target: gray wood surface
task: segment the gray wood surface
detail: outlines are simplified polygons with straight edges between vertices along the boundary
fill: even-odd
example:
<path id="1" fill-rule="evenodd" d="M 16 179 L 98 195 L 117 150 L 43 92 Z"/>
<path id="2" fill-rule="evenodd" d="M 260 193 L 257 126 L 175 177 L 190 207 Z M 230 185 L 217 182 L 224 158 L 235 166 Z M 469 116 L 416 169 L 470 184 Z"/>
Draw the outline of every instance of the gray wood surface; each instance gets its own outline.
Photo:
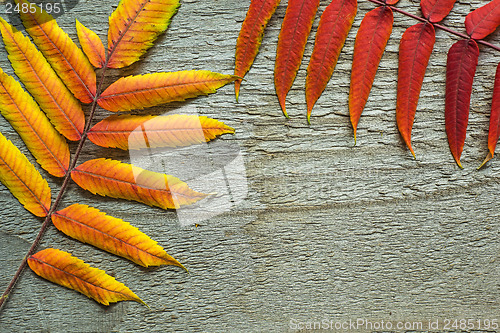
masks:
<path id="1" fill-rule="evenodd" d="M 293 323 L 324 320 L 419 321 L 454 319 L 500 319 L 499 288 L 499 219 L 500 161 L 496 158 L 482 171 L 475 171 L 487 152 L 487 133 L 495 69 L 500 60 L 500 53 L 482 46 L 473 92 L 469 127 L 462 160 L 465 170 L 457 168 L 449 151 L 444 128 L 444 101 L 446 52 L 457 38 L 440 31 L 425 79 L 414 127 L 413 141 L 417 159 L 413 159 L 400 138 L 395 124 L 398 42 L 405 29 L 416 22 L 396 13 L 394 29 L 358 129 L 358 143 L 354 147 L 347 106 L 351 64 L 355 35 L 364 14 L 375 6 L 363 0 L 331 81 L 313 111 L 312 126 L 306 123 L 304 90 L 305 72 L 314 42 L 314 33 L 310 36 L 302 65 L 287 101 L 290 120 L 283 118 L 274 92 L 273 71 L 277 40 L 287 1 L 283 1 L 270 22 L 258 56 L 243 85 L 239 103 L 235 102 L 232 84 L 218 90 L 217 94 L 146 110 L 154 114 L 193 111 L 222 120 L 236 129 L 236 135 L 228 135 L 202 149 L 168 152 L 152 167 L 185 179 L 197 191 L 230 184 L 234 205 L 230 210 L 220 194 L 211 199 L 220 214 L 195 224 L 188 215 L 181 218 L 173 211 L 165 211 L 130 202 L 97 197 L 72 185 L 61 207 L 77 202 L 93 205 L 142 229 L 189 269 L 189 274 L 175 267 L 144 268 L 64 236 L 53 227 L 45 234 L 40 248 L 58 247 L 115 276 L 144 300 L 150 307 L 126 301 L 106 308 L 80 294 L 48 282 L 26 269 L 0 317 L 0 332 L 169 332 L 174 331 L 241 332 L 293 331 Z M 219 0 L 207 1 L 184 0 L 168 31 L 138 64 L 111 73 L 108 83 L 122 75 L 191 69 L 206 69 L 223 73 L 233 72 L 235 42 L 250 1 Z M 4 186 L 0 186 L 0 290 L 5 288 L 42 223 L 22 208 Z M 106 39 L 107 17 L 119 1 L 82 2 L 57 21 L 76 40 L 75 18 Z M 488 1 L 458 1 L 444 24 L 463 32 L 464 15 Z M 128 161 L 138 158 L 119 151 L 94 147 L 89 143 L 81 161 L 102 156 Z M 212 175 L 239 153 L 244 164 L 225 168 L 227 184 Z M 3 117 L 0 130 L 24 152 L 28 151 Z M 418 1 L 402 0 L 398 7 L 419 15 Z M 9 74 L 13 73 L 4 50 L 0 50 L 0 67 Z M 56 195 L 60 181 L 42 171 Z M 500 45 L 499 30 L 486 40 Z M 330 2 L 321 0 L 320 13 Z M 100 110 L 99 120 L 109 114 Z M 312 26 L 315 32 L 320 15 Z"/>

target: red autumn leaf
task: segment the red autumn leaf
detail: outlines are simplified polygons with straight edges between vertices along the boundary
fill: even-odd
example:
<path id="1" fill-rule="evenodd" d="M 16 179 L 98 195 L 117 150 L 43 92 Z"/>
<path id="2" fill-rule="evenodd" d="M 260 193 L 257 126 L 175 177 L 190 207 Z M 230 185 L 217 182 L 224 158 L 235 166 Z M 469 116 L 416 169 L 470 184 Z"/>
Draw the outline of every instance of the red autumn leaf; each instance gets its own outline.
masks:
<path id="1" fill-rule="evenodd" d="M 274 13 L 280 2 L 280 0 L 253 0 L 251 3 L 242 26 L 237 40 L 235 58 L 235 68 L 234 75 L 243 78 L 250 68 L 259 50 L 265 28 L 268 22 Z M 235 80 L 235 90 L 236 100 L 238 101 L 240 87 L 241 85 L 242 79 Z"/>
<path id="2" fill-rule="evenodd" d="M 420 92 L 428 62 L 435 42 L 435 31 L 433 25 L 428 23 L 420 23 L 407 29 L 403 35 L 400 43 L 399 54 L 399 64 L 396 113 L 397 125 L 403 139 L 413 155 L 415 156 L 411 143 L 411 133 Z"/>
<path id="3" fill-rule="evenodd" d="M 227 75 L 204 70 L 186 70 L 186 71 L 155 73 L 123 77 L 112 84 L 99 96 L 98 103 L 104 109 L 115 112 L 120 111 L 129 111 L 135 109 L 141 109 L 175 101 L 183 101 L 187 99 L 216 92 L 217 89 L 237 79 L 235 75 Z"/>
<path id="4" fill-rule="evenodd" d="M 75 97 L 84 103 L 91 103 L 96 93 L 96 75 L 90 63 L 83 53 L 72 40 L 59 26 L 53 17 L 37 6 L 25 0 L 14 0 L 22 6 L 27 6 L 31 9 L 26 11 L 21 10 L 19 13 L 28 33 L 32 36 L 33 41 Z"/>
<path id="5" fill-rule="evenodd" d="M 80 103 L 66 87 L 43 56 L 36 48 L 27 37 L 9 24 L 4 19 L 0 18 L 0 29 L 6 49 L 9 54 L 9 59 L 17 75 L 26 88 L 31 94 L 39 105 L 41 109 L 45 112 L 58 131 L 69 140 L 78 141 L 81 137 L 85 123 L 85 117 Z"/>
<path id="6" fill-rule="evenodd" d="M 109 18 L 108 43 L 108 61 L 107 66 L 110 68 L 121 68 L 130 65 L 138 60 L 153 44 L 160 34 L 166 30 L 170 23 L 171 18 L 176 12 L 179 5 L 179 0 L 121 0 L 118 6 Z"/>
<path id="7" fill-rule="evenodd" d="M 387 0 L 384 2 L 388 5 L 394 5 L 398 3 L 400 1 L 398 0 Z"/>
<path id="8" fill-rule="evenodd" d="M 79 41 L 85 54 L 93 66 L 97 68 L 101 68 L 104 66 L 106 59 L 105 50 L 101 40 L 96 33 L 86 27 L 77 20 L 76 21 L 76 27 Z"/>
<path id="9" fill-rule="evenodd" d="M 286 97 L 293 83 L 301 63 L 308 37 L 310 33 L 316 12 L 319 5 L 319 0 L 289 0 L 284 19 L 279 36 L 274 74 L 275 87 L 279 102 L 284 115 L 288 117 L 286 110 L 285 103 Z"/>
<path id="10" fill-rule="evenodd" d="M 379 7 L 366 14 L 362 21 L 356 37 L 354 49 L 349 100 L 349 107 L 350 117 L 354 133 L 354 138 L 356 142 L 356 135 L 357 127 L 360 117 L 368 98 L 375 76 L 380 61 L 392 31 L 393 21 L 393 15 L 392 10 L 388 7 Z"/>
<path id="11" fill-rule="evenodd" d="M 490 123 L 488 143 L 488 147 L 491 155 L 493 156 L 500 133 L 500 63 L 497 67 L 495 81 L 492 105 L 490 119 Z"/>
<path id="12" fill-rule="evenodd" d="M 500 0 L 493 0 L 487 4 L 475 10 L 467 15 L 465 21 L 465 26 L 467 32 L 471 38 L 478 39 L 483 39 L 494 31 L 500 24 Z"/>
<path id="13" fill-rule="evenodd" d="M 191 115 L 177 115 L 155 116 L 123 115 L 113 115 L 94 125 L 88 133 L 88 138 L 95 144 L 103 147 L 112 148 L 117 148 L 125 150 L 132 149 L 167 147 L 183 147 L 210 141 L 220 135 L 228 133 L 234 133 L 234 129 L 217 120 L 203 116 Z"/>
<path id="14" fill-rule="evenodd" d="M 193 190 L 185 183 L 175 177 L 146 170 L 136 166 L 109 159 L 100 158 L 87 161 L 74 169 L 71 173 L 72 178 L 80 187 L 93 193 L 114 198 L 138 201 L 151 206 L 155 206 L 164 209 L 176 209 L 182 206 L 192 204 L 208 196 L 206 194 L 200 193 Z"/>
<path id="15" fill-rule="evenodd" d="M 67 235 L 84 243 L 90 244 L 94 246 L 114 254 L 125 258 L 145 267 L 151 266 L 170 265 L 174 265 L 185 269 L 183 265 L 165 252 L 163 248 L 145 234 L 125 221 L 108 215 L 94 208 L 80 204 L 74 204 L 53 214 L 51 218 L 56 228 Z"/>
<path id="16" fill-rule="evenodd" d="M 50 281 L 70 289 L 77 291 L 98 302 L 105 305 L 120 301 L 131 300 L 146 305 L 138 296 L 133 293 L 130 289 L 107 274 L 102 270 L 94 268 L 77 258 L 66 252 L 51 248 L 40 251 L 28 258 L 27 262 L 30 268 L 38 275 Z"/>
<path id="17" fill-rule="evenodd" d="M 470 102 L 473 80 L 478 62 L 479 52 L 477 43 L 472 40 L 461 40 L 455 43 L 449 50 L 447 61 L 446 86 L 445 109 L 445 117 L 446 131 L 451 152 L 458 166 L 462 168 L 460 161 L 460 157 L 463 150 L 465 140 L 469 114 Z"/>
<path id="18" fill-rule="evenodd" d="M 306 86 L 307 118 L 309 123 L 312 110 L 314 105 L 323 92 L 332 75 L 342 48 L 353 23 L 357 10 L 357 0 L 333 0 L 331 4 L 327 7 L 321 17 L 316 36 L 315 45 L 307 71 Z"/>
<path id="19" fill-rule="evenodd" d="M 455 4 L 456 0 L 421 0 L 420 4 L 423 15 L 426 18 L 431 22 L 434 23 L 440 22 L 442 20 L 449 14 Z"/>
<path id="20" fill-rule="evenodd" d="M 488 161 L 493 158 L 496 147 L 500 134 L 500 62 L 497 68 L 496 73 L 492 104 L 490 116 L 489 130 L 488 139 L 488 146 L 489 152 L 486 158 L 479 168 L 480 168 Z"/>

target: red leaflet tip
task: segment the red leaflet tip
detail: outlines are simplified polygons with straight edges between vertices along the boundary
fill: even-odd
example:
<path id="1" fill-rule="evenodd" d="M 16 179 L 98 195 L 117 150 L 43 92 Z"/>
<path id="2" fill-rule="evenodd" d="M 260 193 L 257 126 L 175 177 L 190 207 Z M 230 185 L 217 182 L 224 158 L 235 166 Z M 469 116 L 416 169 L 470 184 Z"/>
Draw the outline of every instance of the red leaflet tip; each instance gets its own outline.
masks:
<path id="1" fill-rule="evenodd" d="M 311 124 L 310 119 L 312 111 L 313 106 L 311 105 L 312 106 L 308 106 L 307 109 L 307 121 L 309 125 Z"/>
<path id="2" fill-rule="evenodd" d="M 352 124 L 354 138 L 355 144 L 356 146 L 356 137 L 357 131 L 358 119 L 353 119 L 352 115 L 351 118 L 351 126 Z"/>
<path id="3" fill-rule="evenodd" d="M 455 158 L 455 160 L 458 166 L 462 169 L 464 169 L 463 166 L 462 166 L 459 158 Z"/>
<path id="4" fill-rule="evenodd" d="M 279 103 L 283 113 L 286 118 L 290 118 L 289 117 L 287 113 L 285 103 L 285 97 L 281 98 L 279 98 Z"/>
<path id="5" fill-rule="evenodd" d="M 410 138 L 403 137 L 404 140 L 407 147 L 410 151 L 412 154 L 414 158 L 415 160 L 416 158 L 416 156 L 412 147 L 411 143 Z"/>
<path id="6" fill-rule="evenodd" d="M 238 104 L 239 100 L 239 93 L 241 85 L 241 81 L 243 80 L 239 79 L 235 81 L 235 95 L 236 101 Z"/>
<path id="7" fill-rule="evenodd" d="M 412 154 L 414 159 L 416 159 L 416 156 L 412 148 L 410 146 L 409 148 Z"/>
<path id="8" fill-rule="evenodd" d="M 493 156 L 491 152 L 489 152 L 485 159 L 482 163 L 477 169 L 478 170 L 479 170 L 489 161 L 493 158 Z"/>

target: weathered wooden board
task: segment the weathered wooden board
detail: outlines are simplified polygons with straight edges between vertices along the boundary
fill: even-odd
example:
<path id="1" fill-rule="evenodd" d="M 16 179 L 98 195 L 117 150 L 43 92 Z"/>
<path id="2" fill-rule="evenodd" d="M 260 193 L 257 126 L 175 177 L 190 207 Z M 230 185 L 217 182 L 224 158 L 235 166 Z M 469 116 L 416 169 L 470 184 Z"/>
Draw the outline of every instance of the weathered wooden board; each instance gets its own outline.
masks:
<path id="1" fill-rule="evenodd" d="M 62 206 L 77 202 L 90 204 L 134 224 L 160 243 L 189 269 L 190 275 L 173 267 L 146 269 L 74 241 L 50 227 L 40 247 L 61 248 L 106 271 L 128 285 L 151 309 L 128 301 L 105 308 L 79 294 L 44 281 L 27 269 L 0 316 L 0 332 L 160 332 L 183 331 L 223 332 L 292 330 L 297 322 L 330 320 L 419 321 L 454 319 L 500 319 L 499 222 L 500 161 L 496 158 L 482 171 L 475 171 L 487 152 L 487 131 L 495 67 L 500 61 L 500 53 L 482 46 L 472 99 L 468 133 L 462 161 L 465 170 L 458 170 L 449 151 L 444 128 L 444 88 L 446 53 L 456 38 L 439 30 L 424 84 L 414 127 L 413 141 L 417 159 L 413 159 L 398 134 L 394 115 L 399 37 L 414 21 L 396 13 L 393 34 L 383 58 L 368 103 L 360 121 L 357 146 L 353 145 L 347 102 L 354 38 L 363 15 L 375 6 L 364 0 L 359 1 L 359 12 L 330 83 L 314 109 L 310 127 L 305 120 L 304 74 L 315 39 L 311 34 L 300 71 L 288 99 L 289 121 L 282 116 L 274 91 L 273 72 L 277 38 L 287 2 L 283 1 L 269 24 L 261 50 L 242 87 L 239 105 L 235 100 L 232 86 L 223 87 L 217 94 L 147 110 L 154 113 L 193 111 L 222 120 L 237 130 L 234 136 L 227 135 L 205 148 L 169 155 L 150 167 L 187 179 L 196 190 L 218 186 L 230 190 L 237 204 L 227 212 L 225 202 L 213 201 L 223 213 L 194 225 L 186 217 L 137 204 L 92 196 L 74 185 L 65 196 Z M 189 69 L 205 69 L 226 73 L 233 71 L 235 41 L 250 1 L 219 0 L 205 1 L 185 0 L 168 31 L 140 63 L 112 74 L 109 83 L 121 75 Z M 41 220 L 28 214 L 4 187 L 0 186 L 0 289 L 4 289 L 37 233 Z M 106 38 L 107 17 L 119 1 L 81 1 L 71 12 L 59 18 L 60 24 L 75 39 L 74 18 Z M 445 24 L 463 32 L 464 15 L 487 1 L 458 1 Z M 126 153 L 89 146 L 81 160 L 105 156 L 127 161 L 139 158 Z M 0 130 L 26 153 L 26 148 L 6 121 L 1 118 Z M 224 168 L 229 183 L 219 183 L 214 175 L 239 153 L 244 163 Z M 398 7 L 419 15 L 418 1 L 402 0 Z M 0 67 L 12 75 L 4 50 L 0 50 Z M 61 182 L 43 173 L 53 188 L 53 196 Z M 490 42 L 500 45 L 500 31 L 487 38 Z M 320 13 L 330 2 L 321 0 Z M 102 110 L 99 120 L 108 114 Z"/>

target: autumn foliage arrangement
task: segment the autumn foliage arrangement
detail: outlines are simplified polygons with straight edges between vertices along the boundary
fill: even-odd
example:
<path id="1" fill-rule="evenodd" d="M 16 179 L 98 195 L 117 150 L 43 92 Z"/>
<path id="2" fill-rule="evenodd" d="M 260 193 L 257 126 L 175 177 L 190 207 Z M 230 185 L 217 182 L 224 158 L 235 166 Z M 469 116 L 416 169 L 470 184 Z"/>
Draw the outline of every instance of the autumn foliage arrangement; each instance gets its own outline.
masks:
<path id="1" fill-rule="evenodd" d="M 83 261 L 61 250 L 50 248 L 35 252 L 45 230 L 51 223 L 66 235 L 132 261 L 140 266 L 182 265 L 153 240 L 127 222 L 85 205 L 74 204 L 59 210 L 59 204 L 71 180 L 82 188 L 98 195 L 135 201 L 165 209 L 174 209 L 200 201 L 208 196 L 192 189 L 183 181 L 175 177 L 146 170 L 120 161 L 103 158 L 90 160 L 78 165 L 78 159 L 85 150 L 86 138 L 98 146 L 127 150 L 131 149 L 186 146 L 209 141 L 223 134 L 234 133 L 234 129 L 217 120 L 195 115 L 175 115 L 161 116 L 118 114 L 109 116 L 97 124 L 93 123 L 94 115 L 102 109 L 114 112 L 126 112 L 213 93 L 220 87 L 233 81 L 238 77 L 204 70 L 156 73 L 123 77 L 104 89 L 103 83 L 107 69 L 123 68 L 136 62 L 149 49 L 160 34 L 166 30 L 179 5 L 179 0 L 122 0 L 109 18 L 108 40 L 106 49 L 97 35 L 77 21 L 76 26 L 81 50 L 49 14 L 25 0 L 16 0 L 24 26 L 31 40 L 0 17 L 0 32 L 13 69 L 27 91 L 23 89 L 18 81 L 0 70 L 0 112 L 18 133 L 40 166 L 51 175 L 62 179 L 57 197 L 52 201 L 52 191 L 38 170 L 15 145 L 0 132 L 0 180 L 29 212 L 44 219 L 40 232 L 7 289 L 0 298 L 0 307 L 4 304 L 26 264 L 37 274 L 48 280 L 80 292 L 102 304 L 128 300 L 145 303 L 128 288 L 100 269 L 91 267 Z M 77 141 L 76 149 L 71 156 L 68 141 Z M 91 104 L 86 118 L 81 104 Z M 96 68 L 100 70 L 100 78 L 96 76 Z"/>
<path id="2" fill-rule="evenodd" d="M 20 82 L 0 70 L 0 112 L 17 132 L 41 168 L 62 181 L 56 198 L 52 201 L 52 190 L 37 169 L 19 149 L 0 132 L 0 180 L 29 212 L 44 220 L 39 233 L 13 279 L 0 299 L 1 309 L 26 265 L 43 278 L 80 292 L 102 304 L 128 300 L 145 303 L 127 287 L 102 271 L 61 250 L 50 248 L 35 252 L 44 232 L 51 224 L 70 237 L 127 259 L 141 266 L 182 265 L 153 240 L 129 223 L 88 206 L 76 203 L 61 209 L 58 205 L 71 182 L 94 194 L 139 202 L 164 209 L 174 209 L 203 200 L 208 195 L 194 190 L 179 178 L 150 171 L 116 160 L 98 158 L 79 164 L 78 159 L 85 150 L 87 139 L 98 146 L 125 150 L 147 148 L 187 146 L 209 141 L 223 134 L 234 133 L 234 129 L 217 120 L 191 115 L 170 115 L 166 116 L 113 114 L 98 123 L 93 122 L 96 112 L 105 111 L 122 113 L 208 94 L 233 81 L 238 100 L 243 77 L 250 69 L 259 49 L 266 26 L 281 0 L 252 0 L 237 42 L 234 75 L 226 75 L 203 70 L 156 73 L 123 77 L 105 88 L 104 81 L 107 70 L 123 68 L 137 62 L 168 27 L 179 6 L 179 0 L 122 0 L 109 18 L 107 47 L 93 31 L 76 21 L 80 49 L 47 13 L 25 0 L 16 0 L 24 26 L 31 39 L 0 18 L 0 32 L 12 66 Z M 464 145 L 473 80 L 480 50 L 478 44 L 500 49 L 482 40 L 500 25 L 500 0 L 494 0 L 470 13 L 465 20 L 466 35 L 455 32 L 439 24 L 453 8 L 455 0 L 422 0 L 420 4 L 423 17 L 416 17 L 395 7 L 398 0 L 368 0 L 380 6 L 367 13 L 361 22 L 355 42 L 349 98 L 349 112 L 355 140 L 357 127 L 374 81 L 377 68 L 392 31 L 394 11 L 410 16 L 421 22 L 406 30 L 400 42 L 396 121 L 403 140 L 412 154 L 411 133 L 425 71 L 434 46 L 436 27 L 462 37 L 448 52 L 445 118 L 450 149 L 458 166 Z M 321 16 L 307 73 L 305 88 L 306 113 L 309 123 L 315 105 L 331 78 L 341 51 L 357 14 L 357 0 L 332 0 Z M 283 113 L 287 118 L 286 99 L 301 64 L 306 43 L 320 4 L 320 0 L 289 0 L 278 42 L 274 74 L 276 94 Z M 488 143 L 489 153 L 483 164 L 492 158 L 500 133 L 500 64 L 495 78 Z M 71 154 L 68 141 L 76 141 L 76 149 Z M 90 104 L 88 116 L 83 112 L 82 104 Z"/>
<path id="3" fill-rule="evenodd" d="M 463 38 L 452 46 L 448 53 L 446 81 L 445 115 L 446 131 L 451 152 L 458 166 L 462 168 L 460 158 L 465 142 L 473 80 L 478 60 L 480 44 L 500 51 L 500 47 L 482 40 L 500 26 L 500 0 L 493 0 L 468 14 L 464 23 L 467 34 L 459 33 L 439 24 L 451 11 L 457 0 L 420 0 L 422 18 L 403 11 L 394 6 L 399 0 L 368 0 L 380 6 L 366 14 L 362 20 L 355 40 L 349 97 L 349 113 L 355 141 L 358 123 L 369 96 L 378 66 L 391 34 L 395 11 L 411 17 L 421 22 L 406 29 L 400 42 L 398 83 L 395 110 L 397 125 L 402 138 L 411 153 L 415 156 L 411 143 L 411 134 L 419 97 L 425 73 L 435 43 L 436 27 Z M 330 80 L 340 54 L 357 12 L 357 0 L 332 0 L 321 15 L 316 34 L 314 47 L 307 69 L 305 92 L 308 123 L 315 104 Z M 274 74 L 275 91 L 283 113 L 287 118 L 286 98 L 301 64 L 307 40 L 320 4 L 320 0 L 288 0 L 287 6 L 278 40 Z M 258 52 L 266 26 L 281 0 L 252 0 L 238 38 L 236 48 L 235 75 L 242 77 L 248 72 Z M 482 165 L 492 158 L 500 133 L 500 63 L 495 80 L 488 141 L 489 153 Z M 236 99 L 240 95 L 241 78 L 235 82 Z"/>

